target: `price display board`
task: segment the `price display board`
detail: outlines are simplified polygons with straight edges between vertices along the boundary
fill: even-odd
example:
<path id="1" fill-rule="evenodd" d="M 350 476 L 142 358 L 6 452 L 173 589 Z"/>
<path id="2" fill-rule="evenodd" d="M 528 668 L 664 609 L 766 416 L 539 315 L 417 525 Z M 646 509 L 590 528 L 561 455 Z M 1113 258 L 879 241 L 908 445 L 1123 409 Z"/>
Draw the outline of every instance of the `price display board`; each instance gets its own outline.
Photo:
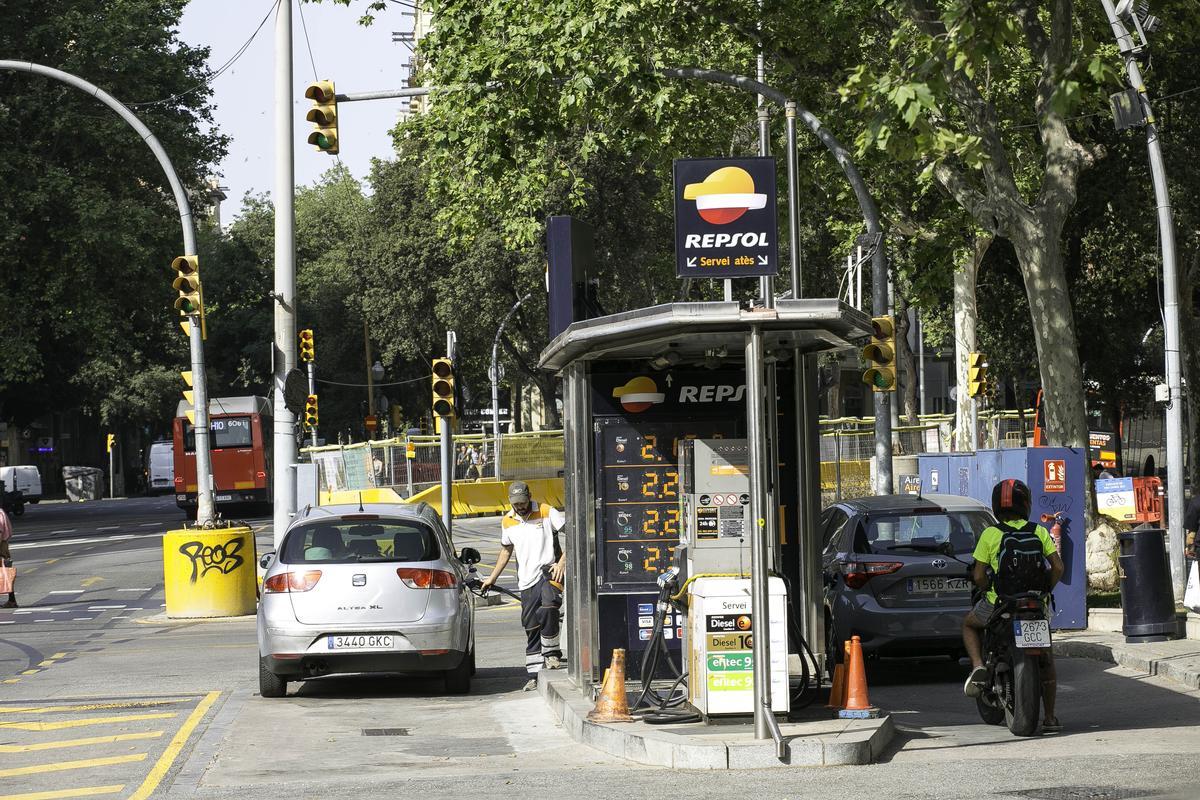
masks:
<path id="1" fill-rule="evenodd" d="M 605 418 L 597 420 L 598 488 L 598 555 L 602 560 L 602 588 L 625 589 L 653 586 L 658 576 L 673 564 L 681 524 L 679 495 L 678 457 L 679 441 L 692 438 L 721 438 L 733 434 L 735 426 L 732 420 L 658 421 Z"/>

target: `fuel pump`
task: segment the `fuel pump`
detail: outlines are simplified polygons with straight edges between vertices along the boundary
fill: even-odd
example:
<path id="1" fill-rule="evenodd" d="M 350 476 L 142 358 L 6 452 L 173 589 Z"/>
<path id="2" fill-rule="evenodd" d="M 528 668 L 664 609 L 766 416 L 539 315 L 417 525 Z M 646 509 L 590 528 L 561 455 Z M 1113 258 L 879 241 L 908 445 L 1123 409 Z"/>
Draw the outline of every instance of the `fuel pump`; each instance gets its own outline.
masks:
<path id="1" fill-rule="evenodd" d="M 750 561 L 750 535 L 759 535 L 752 526 L 747 441 L 743 439 L 696 439 L 679 442 L 679 461 L 681 536 L 676 554 L 684 581 L 679 594 L 687 597 L 683 651 L 688 677 L 688 702 L 703 715 L 752 714 L 754 709 L 752 636 L 759 635 L 751 602 Z M 770 577 L 768 583 L 770 614 L 771 666 L 772 710 L 780 714 L 789 711 L 789 698 L 786 590 L 782 579 Z"/>

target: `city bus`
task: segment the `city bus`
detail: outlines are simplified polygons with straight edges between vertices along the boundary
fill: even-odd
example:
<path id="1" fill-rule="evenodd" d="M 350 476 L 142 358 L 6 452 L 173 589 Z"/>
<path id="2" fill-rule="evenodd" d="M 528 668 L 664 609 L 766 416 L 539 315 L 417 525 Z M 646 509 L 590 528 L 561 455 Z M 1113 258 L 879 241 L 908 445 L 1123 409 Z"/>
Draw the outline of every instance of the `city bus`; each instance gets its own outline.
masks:
<path id="1" fill-rule="evenodd" d="M 262 396 L 214 398 L 210 402 L 210 447 L 215 505 L 219 507 L 237 504 L 269 504 L 272 500 L 272 484 L 270 476 L 272 425 L 271 402 Z M 195 515 L 197 507 L 197 489 L 194 430 L 184 413 L 192 408 L 185 402 L 180 402 L 173 424 L 174 476 L 176 504 L 190 515 Z"/>

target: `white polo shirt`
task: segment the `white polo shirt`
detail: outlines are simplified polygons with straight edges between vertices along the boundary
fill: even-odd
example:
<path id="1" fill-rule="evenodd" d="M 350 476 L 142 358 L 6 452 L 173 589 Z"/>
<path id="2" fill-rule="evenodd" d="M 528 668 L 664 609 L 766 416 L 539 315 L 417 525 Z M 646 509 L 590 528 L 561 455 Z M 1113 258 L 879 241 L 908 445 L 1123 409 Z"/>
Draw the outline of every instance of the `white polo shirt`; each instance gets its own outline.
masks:
<path id="1" fill-rule="evenodd" d="M 513 547 L 517 563 L 518 588 L 523 590 L 534 586 L 542 575 L 542 567 L 554 564 L 556 560 L 554 553 L 554 534 L 562 530 L 565 525 L 565 513 L 552 507 L 533 502 L 529 514 L 523 518 L 510 509 L 502 521 L 501 545 Z"/>

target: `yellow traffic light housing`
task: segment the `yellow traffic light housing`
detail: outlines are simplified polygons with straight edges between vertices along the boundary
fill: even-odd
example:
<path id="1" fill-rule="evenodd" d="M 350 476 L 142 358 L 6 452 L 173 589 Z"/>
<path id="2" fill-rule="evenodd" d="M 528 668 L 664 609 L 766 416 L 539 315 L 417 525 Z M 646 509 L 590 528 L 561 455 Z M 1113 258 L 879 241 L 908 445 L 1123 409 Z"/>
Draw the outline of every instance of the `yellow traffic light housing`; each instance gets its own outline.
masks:
<path id="1" fill-rule="evenodd" d="M 176 274 L 171 286 L 179 293 L 173 305 L 183 316 L 199 316 L 202 339 L 206 337 L 206 327 L 202 288 L 198 265 L 198 256 L 194 255 L 178 256 L 172 262 L 172 268 Z"/>
<path id="2" fill-rule="evenodd" d="M 432 365 L 431 387 L 432 391 L 432 411 L 435 416 L 444 417 L 455 417 L 455 396 L 453 366 L 450 358 L 434 358 Z"/>
<path id="3" fill-rule="evenodd" d="M 314 124 L 316 129 L 309 134 L 307 141 L 319 151 L 333 155 L 339 154 L 336 92 L 332 81 L 324 80 L 308 85 L 304 96 L 313 101 L 314 107 L 307 112 L 306 120 Z"/>
<path id="4" fill-rule="evenodd" d="M 182 378 L 188 388 L 182 391 L 182 395 L 190 408 L 185 411 L 184 415 L 188 420 L 190 424 L 195 425 L 195 407 L 193 387 L 193 374 L 191 370 L 179 372 Z"/>
<path id="5" fill-rule="evenodd" d="M 106 436 L 106 452 L 111 453 L 114 447 L 116 439 L 115 435 L 109 432 Z"/>
<path id="6" fill-rule="evenodd" d="M 895 327 L 894 320 L 889 316 L 872 318 L 873 335 L 871 341 L 863 348 L 862 357 L 869 364 L 863 373 L 862 380 L 876 392 L 894 392 L 896 388 L 896 372 Z"/>
<path id="7" fill-rule="evenodd" d="M 304 418 L 304 424 L 307 429 L 311 430 L 317 428 L 319 420 L 318 409 L 318 396 L 314 394 L 307 396 L 305 405 Z"/>
<path id="8" fill-rule="evenodd" d="M 315 341 L 312 329 L 304 329 L 299 332 L 299 360 L 304 363 L 311 363 L 315 361 Z"/>
<path id="9" fill-rule="evenodd" d="M 977 352 L 969 352 L 968 357 L 968 397 L 978 397 L 987 393 L 988 378 L 987 371 L 988 366 L 984 354 Z"/>

